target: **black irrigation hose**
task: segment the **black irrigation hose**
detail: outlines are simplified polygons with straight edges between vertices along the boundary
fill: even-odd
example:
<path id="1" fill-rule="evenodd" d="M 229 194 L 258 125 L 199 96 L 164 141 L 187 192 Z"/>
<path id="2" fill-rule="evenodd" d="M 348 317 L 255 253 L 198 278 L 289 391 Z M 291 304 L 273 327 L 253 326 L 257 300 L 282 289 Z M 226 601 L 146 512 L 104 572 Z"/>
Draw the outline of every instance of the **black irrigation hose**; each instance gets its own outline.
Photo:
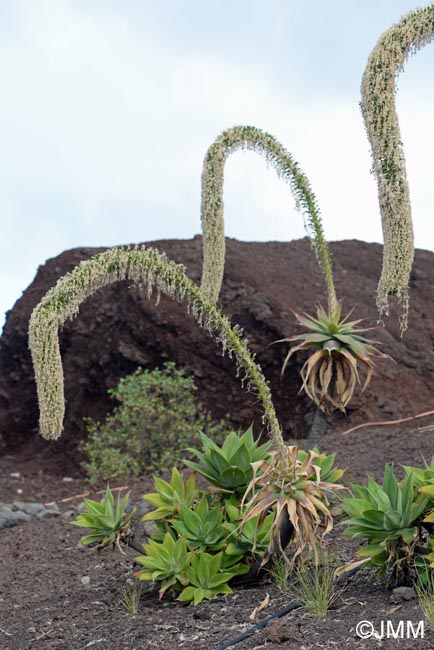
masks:
<path id="1" fill-rule="evenodd" d="M 218 647 L 217 650 L 225 650 L 253 635 L 256 631 L 261 629 L 267 626 L 271 621 L 275 619 L 280 618 L 292 611 L 302 606 L 302 604 L 298 601 L 294 601 L 283 609 L 276 612 L 256 625 L 245 632 L 239 635 L 230 641 Z"/>
<path id="2" fill-rule="evenodd" d="M 294 610 L 301 607 L 302 603 L 298 601 L 294 601 L 284 608 L 276 612 L 243 633 L 222 645 L 218 646 L 217 650 L 226 650 L 251 636 L 257 631 L 266 627 L 271 621 L 282 617 Z M 360 565 L 343 574 L 333 581 L 333 584 L 337 584 L 344 579 L 347 580 L 364 566 Z"/>

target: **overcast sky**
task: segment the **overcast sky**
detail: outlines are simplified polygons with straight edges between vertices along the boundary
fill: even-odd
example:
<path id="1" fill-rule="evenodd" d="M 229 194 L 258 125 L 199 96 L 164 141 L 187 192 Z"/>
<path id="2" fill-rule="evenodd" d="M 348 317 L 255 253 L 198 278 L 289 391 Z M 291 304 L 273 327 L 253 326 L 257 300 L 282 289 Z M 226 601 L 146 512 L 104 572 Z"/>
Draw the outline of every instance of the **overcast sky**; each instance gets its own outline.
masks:
<path id="1" fill-rule="evenodd" d="M 368 145 L 359 108 L 359 86 L 367 58 L 382 32 L 419 4 L 409 0 L 147 0 L 4 0 L 0 4 L 0 140 L 0 209 L 2 216 L 0 263 L 0 320 L 33 279 L 38 265 L 70 247 L 127 244 L 163 238 L 190 238 L 200 232 L 200 178 L 203 156 L 219 132 L 236 124 L 251 124 L 270 132 L 292 153 L 310 179 L 322 211 L 326 236 L 331 240 L 352 238 L 381 242 L 381 226 Z M 434 46 L 428 46 L 411 59 L 399 79 L 398 108 L 406 154 L 418 247 L 433 249 L 434 164 Z M 244 240 L 290 240 L 304 236 L 302 217 L 296 212 L 291 193 L 255 153 L 238 152 L 231 157 L 226 167 L 225 214 L 227 235 Z"/>

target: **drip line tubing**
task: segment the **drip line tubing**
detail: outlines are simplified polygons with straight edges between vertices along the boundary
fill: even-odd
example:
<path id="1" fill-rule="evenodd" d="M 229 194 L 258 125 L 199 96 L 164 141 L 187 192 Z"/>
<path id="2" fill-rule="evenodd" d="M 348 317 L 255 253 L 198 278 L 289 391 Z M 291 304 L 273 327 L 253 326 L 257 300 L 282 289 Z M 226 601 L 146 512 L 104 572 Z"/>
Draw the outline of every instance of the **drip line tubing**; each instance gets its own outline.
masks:
<path id="1" fill-rule="evenodd" d="M 217 647 L 216 650 L 226 650 L 239 643 L 251 636 L 257 631 L 266 627 L 271 621 L 282 617 L 294 610 L 303 606 L 303 604 L 299 601 L 293 601 L 284 608 L 276 612 L 257 624 L 231 640 Z M 343 580 L 347 581 L 351 577 L 364 565 L 359 566 L 355 567 L 343 574 L 333 581 L 333 584 L 337 584 Z"/>

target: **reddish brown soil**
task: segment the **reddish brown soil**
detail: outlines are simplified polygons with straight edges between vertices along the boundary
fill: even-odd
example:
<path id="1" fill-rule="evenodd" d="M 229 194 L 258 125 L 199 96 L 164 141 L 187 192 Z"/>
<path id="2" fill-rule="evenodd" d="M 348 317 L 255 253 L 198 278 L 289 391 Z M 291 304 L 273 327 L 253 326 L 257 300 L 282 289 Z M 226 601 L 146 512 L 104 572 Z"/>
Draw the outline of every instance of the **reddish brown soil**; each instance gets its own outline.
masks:
<path id="1" fill-rule="evenodd" d="M 230 362 L 215 354 L 214 347 L 181 308 L 165 300 L 157 309 L 139 293 L 120 286 L 102 292 L 98 302 L 84 305 L 79 319 L 65 327 L 62 337 L 68 404 L 64 443 L 45 443 L 36 439 L 37 413 L 25 334 L 31 309 L 58 276 L 95 251 L 85 250 L 69 251 L 40 269 L 38 277 L 10 314 L 0 345 L 0 432 L 3 454 L 0 458 L 0 502 L 25 501 L 56 502 L 64 512 L 81 500 L 77 496 L 90 488 L 81 476 L 74 448 L 82 432 L 82 415 L 101 416 L 111 405 L 104 396 L 106 388 L 139 363 L 150 367 L 170 358 L 195 374 L 201 401 L 218 416 L 230 413 L 234 425 L 260 421 L 260 410 L 252 397 L 241 393 Z M 269 582 L 193 607 L 168 600 L 160 603 L 154 593 L 143 595 L 137 615 L 131 617 L 120 603 L 122 589 L 133 570 L 135 552 L 128 548 L 125 556 L 107 550 L 103 554 L 75 548 L 81 532 L 62 517 L 32 521 L 0 532 L 0 648 L 7 650 L 79 650 L 216 649 L 251 626 L 250 613 L 270 593 L 270 604 L 258 617 L 260 621 L 288 604 L 288 598 Z M 364 396 L 356 396 L 347 417 L 333 418 L 321 448 L 338 452 L 337 464 L 347 469 L 347 481 L 362 480 L 368 471 L 380 480 L 386 462 L 420 465 L 433 454 L 433 431 L 414 431 L 415 425 L 363 429 L 343 438 L 339 432 L 359 422 L 402 417 L 434 407 L 432 388 L 434 325 L 434 254 L 418 250 L 412 281 L 410 331 L 402 341 L 394 318 L 377 334 L 397 363 L 380 362 L 372 382 Z M 267 344 L 293 332 L 293 307 L 310 311 L 315 303 L 324 301 L 324 291 L 307 241 L 263 244 L 247 244 L 229 240 L 226 278 L 222 295 L 222 309 L 243 326 L 271 385 L 278 412 L 287 436 L 299 437 L 306 433 L 313 410 L 305 398 L 297 398 L 299 361 L 294 361 L 283 383 L 278 376 L 285 349 Z M 358 640 L 354 629 L 359 620 L 382 621 L 419 621 L 422 616 L 416 601 L 397 604 L 390 602 L 391 593 L 366 570 L 354 577 L 325 619 L 318 621 L 301 609 L 291 613 L 233 647 L 237 650 L 284 650 L 328 648 L 434 649 L 434 635 L 427 630 L 424 639 Z M 347 310 L 357 301 L 355 315 L 375 320 L 374 294 L 380 266 L 381 247 L 357 242 L 341 242 L 333 245 L 337 290 Z M 189 275 L 198 281 L 200 274 L 200 237 L 190 242 L 157 242 L 170 257 L 186 264 Z M 330 538 L 330 546 L 345 563 L 358 545 L 343 542 L 338 525 Z M 136 500 L 152 486 L 150 476 L 125 481 Z M 62 482 L 63 476 L 74 477 L 74 482 Z M 82 584 L 81 577 L 90 577 L 90 584 Z"/>
<path id="2" fill-rule="evenodd" d="M 251 588 L 237 588 L 233 594 L 191 607 L 172 600 L 160 601 L 154 592 L 143 593 L 137 614 L 128 614 L 121 602 L 122 591 L 134 570 L 135 551 L 127 548 L 125 556 L 107 549 L 99 555 L 93 549 L 78 549 L 76 545 L 81 533 L 64 518 L 60 518 L 37 520 L 0 532 L 2 551 L 0 558 L 0 648 L 7 650 L 81 650 L 94 647 L 103 650 L 173 650 L 178 647 L 193 650 L 215 650 L 290 603 L 291 599 L 268 580 Z M 378 631 L 382 621 L 392 621 L 396 629 L 400 621 L 411 621 L 415 626 L 423 618 L 416 599 L 402 603 L 392 603 L 391 592 L 375 580 L 372 572 L 365 570 L 353 577 L 323 620 L 318 620 L 301 608 L 292 612 L 232 647 L 236 650 L 302 650 L 346 648 L 356 650 L 376 649 L 427 650 L 434 648 L 434 634 L 426 628 L 424 639 L 406 639 L 360 640 L 355 633 L 355 625 L 362 620 L 372 621 Z M 38 470 L 36 457 L 33 462 L 13 462 L 0 480 L 0 500 L 9 502 L 17 497 L 17 490 L 24 490 L 19 496 L 20 500 L 50 503 L 55 500 L 64 512 L 80 502 L 80 497 L 69 499 L 90 489 L 80 478 L 67 483 L 49 473 Z M 338 524 L 326 545 L 344 563 L 350 561 L 357 544 L 344 542 Z M 135 501 L 151 488 L 150 478 L 126 480 Z M 356 475 L 364 471 L 357 463 L 358 453 L 365 445 L 354 439 L 354 453 L 350 470 Z M 267 593 L 271 597 L 268 607 L 252 622 L 248 616 L 264 599 Z M 368 439 L 377 438 L 376 449 L 381 448 L 384 439 L 381 430 L 375 430 Z M 99 498 L 99 487 L 91 487 L 90 497 Z M 137 542 L 141 541 L 141 525 L 137 524 Z M 397 449 L 404 458 L 405 444 Z M 90 578 L 89 584 L 81 584 L 82 577 Z M 403 430 L 397 440 L 405 441 Z M 19 478 L 10 477 L 15 472 L 21 473 Z"/>

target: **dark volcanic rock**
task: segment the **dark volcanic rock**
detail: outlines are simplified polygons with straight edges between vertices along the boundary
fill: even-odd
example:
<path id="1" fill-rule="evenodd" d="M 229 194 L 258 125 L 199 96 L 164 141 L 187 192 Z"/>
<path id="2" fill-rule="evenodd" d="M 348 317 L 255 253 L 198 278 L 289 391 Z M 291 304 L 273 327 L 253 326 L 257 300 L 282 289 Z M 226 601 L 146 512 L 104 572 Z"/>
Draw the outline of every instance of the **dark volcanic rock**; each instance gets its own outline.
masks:
<path id="1" fill-rule="evenodd" d="M 103 289 L 82 305 L 79 317 L 65 325 L 60 337 L 64 368 L 67 406 L 64 435 L 58 443 L 45 443 L 37 438 L 38 414 L 31 361 L 27 346 L 28 321 L 33 308 L 57 279 L 83 260 L 104 249 L 80 249 L 68 250 L 40 267 L 34 281 L 9 313 L 0 342 L 0 434 L 4 451 L 16 450 L 24 445 L 31 449 L 50 448 L 50 453 L 73 451 L 84 432 L 83 416 L 102 417 L 114 406 L 106 391 L 139 365 L 154 368 L 171 359 L 194 376 L 198 389 L 198 400 L 218 418 L 228 416 L 234 426 L 247 426 L 254 420 L 258 430 L 261 426 L 261 408 L 256 398 L 242 389 L 233 364 L 188 314 L 185 307 L 163 297 L 158 307 L 144 292 L 121 283 Z M 225 276 L 220 302 L 223 312 L 242 327 L 271 386 L 275 405 L 286 436 L 298 438 L 306 435 L 315 408 L 305 396 L 299 396 L 301 358 L 292 359 L 284 378 L 280 379 L 280 371 L 288 346 L 268 344 L 298 331 L 294 323 L 293 308 L 313 313 L 316 304 L 326 304 L 325 289 L 309 241 L 305 239 L 288 243 L 247 243 L 228 239 Z M 373 379 L 365 394 L 355 396 L 347 417 L 337 416 L 333 428 L 342 429 L 366 420 L 384 420 L 433 408 L 431 385 L 434 368 L 434 253 L 418 250 L 411 284 L 410 330 L 401 340 L 397 320 L 398 307 L 394 307 L 392 317 L 373 335 L 384 343 L 383 349 L 399 363 L 380 361 Z M 346 240 L 332 245 L 337 292 L 345 312 L 355 305 L 354 318 L 366 316 L 368 325 L 376 322 L 375 292 L 381 265 L 381 245 Z M 152 246 L 166 252 L 169 258 L 184 264 L 188 275 L 196 282 L 200 282 L 202 251 L 201 236 L 192 240 L 152 242 Z"/>

